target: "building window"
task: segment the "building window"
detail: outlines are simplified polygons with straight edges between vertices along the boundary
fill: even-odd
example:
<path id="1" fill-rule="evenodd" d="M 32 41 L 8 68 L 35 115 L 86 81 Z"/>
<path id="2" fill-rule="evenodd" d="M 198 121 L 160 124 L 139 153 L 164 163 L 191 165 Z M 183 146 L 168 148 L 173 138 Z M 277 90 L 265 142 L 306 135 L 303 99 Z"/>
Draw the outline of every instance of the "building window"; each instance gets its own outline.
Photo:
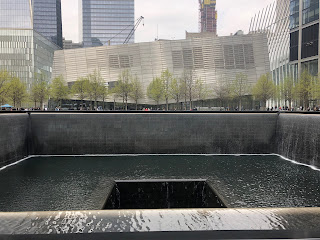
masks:
<path id="1" fill-rule="evenodd" d="M 290 2 L 290 29 L 291 29 L 295 28 L 299 26 L 299 0 L 293 0 L 291 1 Z"/>
<path id="2" fill-rule="evenodd" d="M 293 61 L 298 60 L 298 53 L 299 37 L 299 31 L 297 31 L 290 34 L 290 61 Z"/>
<path id="3" fill-rule="evenodd" d="M 318 55 L 318 49 L 319 29 L 319 24 L 315 24 L 302 30 L 302 46 L 301 53 L 302 59 L 309 57 L 316 56 Z"/>
<path id="4" fill-rule="evenodd" d="M 310 61 L 302 63 L 301 68 L 302 66 L 302 72 L 306 70 L 310 74 L 313 76 L 317 76 L 318 74 L 318 60 L 312 60 L 314 61 Z"/>
<path id="5" fill-rule="evenodd" d="M 303 0 L 303 15 L 302 20 L 303 18 L 303 24 L 307 24 L 308 23 L 319 19 L 319 1 L 317 0 Z"/>

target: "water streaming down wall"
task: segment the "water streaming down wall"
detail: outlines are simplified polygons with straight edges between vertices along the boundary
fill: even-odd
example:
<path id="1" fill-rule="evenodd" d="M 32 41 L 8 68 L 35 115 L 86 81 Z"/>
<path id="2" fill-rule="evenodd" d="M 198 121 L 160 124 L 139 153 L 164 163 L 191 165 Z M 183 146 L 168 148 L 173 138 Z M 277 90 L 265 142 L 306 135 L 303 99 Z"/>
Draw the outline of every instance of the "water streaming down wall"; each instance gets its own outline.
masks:
<path id="1" fill-rule="evenodd" d="M 280 114 L 277 126 L 277 142 L 275 151 L 279 154 L 293 160 L 310 165 L 320 167 L 320 130 L 319 126 L 320 120 L 320 115 L 312 115 L 290 114 L 291 115 L 284 114 Z"/>
<path id="2" fill-rule="evenodd" d="M 320 115 L 261 113 L 199 113 L 195 114 L 171 113 L 150 113 L 146 114 L 112 113 L 93 114 L 81 113 L 31 113 L 28 118 L 28 114 L 0 114 L 0 167 L 21 159 L 29 155 L 70 155 L 93 154 L 243 154 L 276 153 L 297 161 L 320 167 L 320 131 L 318 126 L 320 122 Z"/>
<path id="3" fill-rule="evenodd" d="M 28 154 L 28 125 L 29 123 L 27 114 L 1 114 L 0 117 L 0 168 L 5 165 L 19 160 L 27 156 Z"/>

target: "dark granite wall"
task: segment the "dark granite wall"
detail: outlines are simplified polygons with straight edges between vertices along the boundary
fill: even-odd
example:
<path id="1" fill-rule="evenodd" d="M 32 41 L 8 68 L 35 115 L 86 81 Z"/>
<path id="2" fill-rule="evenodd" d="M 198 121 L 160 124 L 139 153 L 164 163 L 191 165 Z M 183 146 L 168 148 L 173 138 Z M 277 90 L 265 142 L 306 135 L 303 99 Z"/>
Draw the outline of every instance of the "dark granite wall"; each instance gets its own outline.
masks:
<path id="1" fill-rule="evenodd" d="M 280 114 L 277 127 L 277 138 L 276 151 L 278 154 L 297 161 L 303 163 L 315 166 L 320 167 L 320 115 L 288 114 Z"/>
<path id="2" fill-rule="evenodd" d="M 56 154 L 74 155 L 81 154 L 140 154 L 160 153 L 165 154 L 212 153 L 231 154 L 246 153 L 273 153 L 278 114 L 226 114 L 222 113 L 214 114 L 183 114 L 177 113 L 129 114 L 109 113 L 105 114 L 43 113 L 31 113 L 33 140 L 33 154 L 45 155 Z"/>
<path id="3" fill-rule="evenodd" d="M 28 139 L 27 135 L 28 133 L 28 114 L 0 114 L 0 167 L 4 166 L 11 163 L 19 160 L 27 156 L 28 156 L 28 143 L 27 145 Z"/>
<path id="4" fill-rule="evenodd" d="M 110 154 L 160 154 L 217 153 L 226 154 L 275 153 L 300 162 L 320 167 L 320 115 L 288 114 L 273 114 L 239 113 L 235 114 L 229 113 L 203 113 L 194 114 L 172 113 L 139 113 L 135 114 L 117 113 L 96 114 L 76 113 L 31 113 L 30 118 L 23 114 L 0 114 L 0 167 L 33 154 L 46 155 Z"/>

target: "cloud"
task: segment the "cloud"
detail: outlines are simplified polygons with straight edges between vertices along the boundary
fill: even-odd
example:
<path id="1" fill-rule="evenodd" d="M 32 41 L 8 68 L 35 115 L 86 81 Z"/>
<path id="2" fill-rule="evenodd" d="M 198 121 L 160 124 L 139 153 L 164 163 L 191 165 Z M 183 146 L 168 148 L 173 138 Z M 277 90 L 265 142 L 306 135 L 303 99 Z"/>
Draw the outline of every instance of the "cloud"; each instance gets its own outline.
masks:
<path id="1" fill-rule="evenodd" d="M 185 38 L 185 31 L 194 32 L 198 32 L 198 0 L 135 0 L 135 16 L 137 20 L 141 15 L 145 17 L 144 26 L 141 24 L 137 30 L 135 36 L 136 42 L 144 42 L 153 41 L 157 36 L 157 28 L 159 38 L 166 39 L 181 39 Z M 217 0 L 218 20 L 218 35 L 222 36 L 234 33 L 240 29 L 248 32 L 250 22 L 252 17 L 262 9 L 275 0 Z M 62 0 L 63 34 L 66 39 L 70 39 L 77 42 L 79 40 L 78 35 L 78 0 Z"/>

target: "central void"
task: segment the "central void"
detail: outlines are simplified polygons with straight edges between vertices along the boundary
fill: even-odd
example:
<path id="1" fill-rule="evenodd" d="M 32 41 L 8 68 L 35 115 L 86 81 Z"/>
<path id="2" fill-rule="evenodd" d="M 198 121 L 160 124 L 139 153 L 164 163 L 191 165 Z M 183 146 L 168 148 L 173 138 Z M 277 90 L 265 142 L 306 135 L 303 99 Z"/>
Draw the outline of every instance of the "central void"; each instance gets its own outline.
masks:
<path id="1" fill-rule="evenodd" d="M 320 207 L 320 172 L 305 166 L 295 164 L 276 155 L 150 155 L 116 156 L 42 157 L 33 157 L 17 164 L 0 171 L 0 212 L 43 211 L 86 210 L 100 210 L 106 207 L 106 202 L 109 196 L 114 192 L 115 182 L 119 184 L 118 180 L 129 183 L 134 181 L 141 182 L 148 180 L 157 181 L 164 178 L 168 182 L 183 182 L 198 179 L 204 180 L 208 186 L 228 208 L 282 207 Z M 138 198 L 128 191 L 126 199 L 130 197 L 136 202 Z M 128 189 L 135 188 L 135 194 L 140 187 L 130 185 Z M 188 191 L 179 191 L 186 198 Z M 181 189 L 184 187 L 178 186 L 173 189 Z M 173 206 L 173 201 L 169 206 Z"/>
<path id="2" fill-rule="evenodd" d="M 117 181 L 103 209 L 161 209 L 194 208 L 220 208 L 225 207 L 221 200 L 204 180 L 189 180 L 181 181 L 156 180 L 152 181 Z"/>

